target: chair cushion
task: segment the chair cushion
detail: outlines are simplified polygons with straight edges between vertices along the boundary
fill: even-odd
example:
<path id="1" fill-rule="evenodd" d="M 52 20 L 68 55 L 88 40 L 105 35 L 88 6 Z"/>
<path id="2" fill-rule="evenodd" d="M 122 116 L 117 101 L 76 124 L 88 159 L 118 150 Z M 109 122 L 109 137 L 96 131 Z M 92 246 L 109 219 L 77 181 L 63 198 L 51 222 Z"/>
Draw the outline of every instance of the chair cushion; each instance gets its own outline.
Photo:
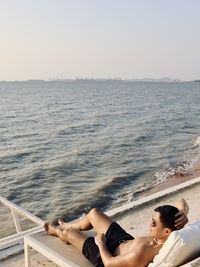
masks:
<path id="1" fill-rule="evenodd" d="M 200 256 L 200 221 L 197 222 L 186 227 L 180 230 L 174 231 L 170 234 L 167 240 L 159 252 L 154 258 L 153 262 L 148 265 L 148 267 L 175 267 L 185 263 L 198 256 Z"/>

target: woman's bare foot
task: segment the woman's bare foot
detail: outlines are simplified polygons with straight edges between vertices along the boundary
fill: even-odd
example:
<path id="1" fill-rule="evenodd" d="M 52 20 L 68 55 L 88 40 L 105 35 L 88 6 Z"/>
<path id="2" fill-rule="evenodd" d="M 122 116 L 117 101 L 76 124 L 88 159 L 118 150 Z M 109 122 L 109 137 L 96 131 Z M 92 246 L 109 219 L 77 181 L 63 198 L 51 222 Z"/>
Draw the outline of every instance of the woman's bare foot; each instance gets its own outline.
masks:
<path id="1" fill-rule="evenodd" d="M 69 223 L 64 222 L 64 220 L 60 219 L 58 219 L 58 224 L 59 224 L 61 229 L 64 230 L 66 229 L 67 230 L 72 228 L 72 225 Z"/>
<path id="2" fill-rule="evenodd" d="M 48 235 L 54 236 L 58 236 L 56 231 L 56 227 L 54 226 L 50 223 L 47 223 L 47 221 L 44 225 L 45 230 L 46 230 Z"/>
<path id="3" fill-rule="evenodd" d="M 63 231 L 60 226 L 54 226 L 50 223 L 45 223 L 44 226 L 45 230 L 46 230 L 48 235 L 53 236 L 59 237 L 64 243 L 69 244 L 71 244 L 67 241 L 66 237 L 67 236 L 63 234 Z"/>

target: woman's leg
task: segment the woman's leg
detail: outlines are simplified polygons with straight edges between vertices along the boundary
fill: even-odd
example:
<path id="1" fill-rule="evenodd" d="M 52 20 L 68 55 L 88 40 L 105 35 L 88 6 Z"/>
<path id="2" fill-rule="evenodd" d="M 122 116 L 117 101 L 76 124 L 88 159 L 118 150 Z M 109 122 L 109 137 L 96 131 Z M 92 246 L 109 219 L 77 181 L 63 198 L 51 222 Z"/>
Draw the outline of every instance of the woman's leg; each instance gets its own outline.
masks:
<path id="1" fill-rule="evenodd" d="M 89 213 L 82 218 L 74 222 L 71 222 L 67 223 L 61 220 L 58 221 L 62 229 L 73 229 L 82 231 L 87 230 L 94 228 L 94 230 L 98 233 L 104 233 L 104 235 L 107 231 L 107 230 L 112 222 L 112 220 L 106 215 L 95 208 L 93 208 Z"/>
<path id="2" fill-rule="evenodd" d="M 46 223 L 45 226 L 46 232 L 47 230 L 48 235 L 55 236 L 57 237 L 67 244 L 70 244 L 77 248 L 80 252 L 82 252 L 82 248 L 85 241 L 88 237 L 89 236 L 87 236 L 78 230 L 72 229 L 63 230 L 59 227 L 54 226 L 50 224 Z"/>

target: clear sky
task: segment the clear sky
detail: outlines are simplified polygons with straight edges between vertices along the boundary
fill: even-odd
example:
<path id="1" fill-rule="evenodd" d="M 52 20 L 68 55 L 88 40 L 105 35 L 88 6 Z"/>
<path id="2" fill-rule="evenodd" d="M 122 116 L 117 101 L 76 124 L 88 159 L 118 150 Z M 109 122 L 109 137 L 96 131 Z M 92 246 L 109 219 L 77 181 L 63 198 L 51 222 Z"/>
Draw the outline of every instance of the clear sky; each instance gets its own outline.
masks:
<path id="1" fill-rule="evenodd" d="M 0 80 L 52 79 L 57 78 L 114 78 L 121 77 L 122 79 L 141 78 L 147 77 L 152 78 L 168 77 L 186 80 L 200 79 L 200 0 L 0 0 Z"/>

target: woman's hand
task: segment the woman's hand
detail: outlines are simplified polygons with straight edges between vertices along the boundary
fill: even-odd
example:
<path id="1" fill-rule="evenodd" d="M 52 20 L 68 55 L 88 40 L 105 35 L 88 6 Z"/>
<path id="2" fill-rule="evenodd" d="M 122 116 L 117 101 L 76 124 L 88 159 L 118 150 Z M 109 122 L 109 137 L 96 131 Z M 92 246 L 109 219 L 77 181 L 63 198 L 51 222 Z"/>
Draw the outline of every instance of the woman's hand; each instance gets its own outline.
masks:
<path id="1" fill-rule="evenodd" d="M 98 247 L 100 246 L 104 246 L 106 242 L 106 238 L 104 234 L 97 234 L 95 237 L 95 242 Z"/>

